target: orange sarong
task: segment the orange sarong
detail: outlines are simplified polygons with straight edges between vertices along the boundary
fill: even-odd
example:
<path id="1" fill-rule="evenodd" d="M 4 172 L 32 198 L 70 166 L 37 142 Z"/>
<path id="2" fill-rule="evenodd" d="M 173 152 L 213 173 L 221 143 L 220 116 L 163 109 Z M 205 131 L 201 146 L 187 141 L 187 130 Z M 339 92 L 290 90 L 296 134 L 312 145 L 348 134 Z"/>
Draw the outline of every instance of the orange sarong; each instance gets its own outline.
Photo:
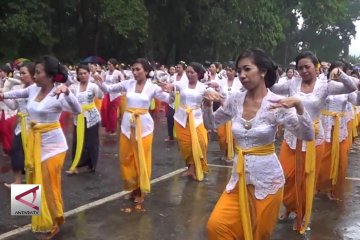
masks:
<path id="1" fill-rule="evenodd" d="M 212 212 L 207 224 L 208 240 L 222 240 L 245 239 L 244 237 L 242 221 L 239 213 L 241 212 L 239 201 L 239 187 L 237 186 L 229 193 L 223 192 L 214 209 Z M 277 215 L 282 201 L 283 189 L 281 189 L 273 195 L 269 195 L 264 199 L 258 199 L 255 197 L 254 188 L 252 185 L 247 185 L 247 191 L 248 203 L 250 211 L 252 225 L 253 239 L 258 240 L 270 239 L 272 233 L 277 221 Z"/>

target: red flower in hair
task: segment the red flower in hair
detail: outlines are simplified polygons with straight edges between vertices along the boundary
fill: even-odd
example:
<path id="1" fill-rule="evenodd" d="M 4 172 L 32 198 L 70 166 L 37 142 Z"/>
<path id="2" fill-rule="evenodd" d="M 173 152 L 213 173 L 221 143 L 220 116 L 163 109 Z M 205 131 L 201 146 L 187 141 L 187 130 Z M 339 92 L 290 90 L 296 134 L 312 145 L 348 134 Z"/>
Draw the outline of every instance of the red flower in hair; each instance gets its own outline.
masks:
<path id="1" fill-rule="evenodd" d="M 53 78 L 53 82 L 64 83 L 64 76 L 63 75 L 58 73 L 59 74 L 56 74 Z"/>

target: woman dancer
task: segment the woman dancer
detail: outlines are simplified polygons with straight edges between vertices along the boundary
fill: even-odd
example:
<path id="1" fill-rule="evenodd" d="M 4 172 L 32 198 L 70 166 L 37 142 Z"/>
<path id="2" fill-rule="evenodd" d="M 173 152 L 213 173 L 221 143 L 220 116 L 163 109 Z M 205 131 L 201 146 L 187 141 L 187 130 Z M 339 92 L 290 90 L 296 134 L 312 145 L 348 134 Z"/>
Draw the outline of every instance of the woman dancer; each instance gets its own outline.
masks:
<path id="1" fill-rule="evenodd" d="M 293 229 L 301 233 L 305 232 L 310 221 L 312 205 L 316 180 L 319 174 L 324 150 L 324 134 L 320 118 L 320 112 L 327 96 L 348 93 L 355 91 L 356 87 L 352 80 L 338 68 L 333 69 L 332 75 L 336 76 L 341 81 L 329 81 L 316 78 L 320 64 L 316 56 L 311 52 L 307 51 L 300 54 L 296 57 L 296 67 L 299 73 L 300 77 L 281 84 L 276 84 L 270 89 L 275 93 L 282 95 L 293 96 L 300 98 L 311 117 L 314 125 L 315 137 L 315 141 L 300 141 L 295 135 L 288 131 L 284 132 L 284 140 L 281 147 L 279 158 L 284 171 L 286 182 L 284 189 L 284 205 L 281 210 L 279 218 L 284 220 L 290 212 L 295 212 L 296 218 Z"/>
<path id="2" fill-rule="evenodd" d="M 24 172 L 24 162 L 25 160 L 24 155 L 26 143 L 27 127 L 29 120 L 27 116 L 26 106 L 28 100 L 24 98 L 25 99 L 7 99 L 3 101 L 9 108 L 13 110 L 17 110 L 18 123 L 15 129 L 15 134 L 12 146 L 11 155 L 11 163 L 13 172 L 15 176 L 15 180 L 13 184 L 21 184 L 21 176 Z M 13 90 L 25 88 L 31 86 L 34 82 L 35 67 L 35 63 L 31 62 L 25 62 L 20 68 L 20 78 L 23 85 L 18 85 L 13 88 Z M 5 186 L 10 188 L 11 184 L 5 183 Z"/>
<path id="3" fill-rule="evenodd" d="M 282 200 L 283 188 L 285 180 L 281 166 L 275 152 L 274 145 L 277 127 L 280 124 L 300 138 L 306 140 L 312 140 L 314 136 L 311 119 L 299 99 L 294 97 L 284 98 L 273 93 L 269 89 L 276 81 L 276 67 L 262 49 L 250 49 L 241 54 L 238 58 L 236 64 L 241 82 L 246 90 L 232 94 L 227 100 L 224 105 L 215 112 L 213 121 L 216 126 L 232 120 L 232 129 L 236 142 L 237 156 L 234 161 L 231 178 L 210 216 L 207 227 L 209 240 L 230 239 L 262 240 L 269 239 L 277 220 L 277 214 Z M 212 117 L 211 104 L 207 103 L 206 114 L 207 119 Z"/>
<path id="4" fill-rule="evenodd" d="M 55 82 L 65 83 L 67 79 L 67 72 L 64 66 L 55 58 L 51 56 L 45 56 L 36 62 L 34 85 L 24 89 L 16 90 L 0 94 L 0 99 L 9 99 L 28 98 L 28 103 L 26 109 L 31 122 L 27 141 L 25 167 L 27 183 L 34 184 L 40 184 L 42 188 L 41 203 L 41 215 L 32 216 L 32 230 L 38 239 L 50 239 L 59 232 L 60 225 L 64 222 L 62 194 L 61 193 L 61 172 L 67 149 L 67 143 L 59 122 L 59 118 L 62 111 L 68 111 L 78 115 L 81 111 L 81 107 L 76 98 L 65 85 L 54 86 Z"/>
<path id="5" fill-rule="evenodd" d="M 109 85 L 103 82 L 100 76 L 96 76 L 95 78 L 102 91 L 109 93 L 114 93 L 125 92 L 127 101 L 127 108 L 124 114 L 121 124 L 121 131 L 119 143 L 119 152 L 120 170 L 124 183 L 124 189 L 131 192 L 130 196 L 134 201 L 136 210 L 142 210 L 142 205 L 145 195 L 150 192 L 151 163 L 152 161 L 152 146 L 154 123 L 148 111 L 152 99 L 155 98 L 165 102 L 169 102 L 169 93 L 163 92 L 162 88 L 157 85 L 152 83 L 148 76 L 153 70 L 150 63 L 145 59 L 139 58 L 133 63 L 133 73 L 135 79 Z"/>
<path id="6" fill-rule="evenodd" d="M 242 85 L 238 77 L 236 77 L 236 70 L 235 63 L 229 63 L 226 69 L 226 74 L 227 78 L 219 81 L 214 81 L 209 84 L 214 88 L 220 88 L 219 90 L 222 94 L 225 99 L 229 97 L 233 94 L 240 91 L 242 87 Z M 234 141 L 231 129 L 231 121 L 228 121 L 217 128 L 218 139 L 219 143 L 220 149 L 224 154 L 222 160 L 229 162 L 233 161 L 234 153 Z"/>
<path id="7" fill-rule="evenodd" d="M 196 180 L 201 181 L 204 179 L 204 173 L 208 173 L 207 160 L 207 147 L 208 143 L 207 132 L 204 126 L 202 112 L 201 108 L 203 99 L 209 92 L 206 90 L 207 86 L 198 80 L 203 79 L 205 72 L 205 70 L 201 64 L 193 62 L 187 66 L 186 71 L 188 83 L 183 81 L 175 82 L 172 88 L 179 91 L 180 101 L 180 105 L 174 116 L 175 124 L 175 129 L 180 150 L 181 153 L 186 162 L 188 169 L 182 176 L 189 176 Z"/>
<path id="8" fill-rule="evenodd" d="M 82 108 L 82 113 L 77 116 L 74 120 L 74 132 L 72 154 L 73 162 L 70 168 L 67 172 L 69 174 L 77 174 L 80 167 L 87 166 L 90 172 L 95 172 L 97 164 L 99 152 L 99 133 L 100 115 L 96 107 L 95 99 L 100 99 L 103 97 L 103 93 L 95 83 L 90 82 L 90 71 L 88 65 L 79 65 L 76 72 L 79 83 L 71 85 L 69 89 L 77 98 Z"/>
<path id="9" fill-rule="evenodd" d="M 109 94 L 105 94 L 102 104 L 101 109 L 101 113 L 102 125 L 105 129 L 108 134 L 112 135 L 116 135 L 117 126 L 118 118 L 118 112 L 120 101 L 120 97 L 121 93 L 113 93 Z M 120 71 L 115 68 L 117 64 L 117 60 L 112 58 L 108 60 L 108 70 L 105 75 L 105 82 L 108 84 L 114 84 L 120 82 L 124 80 L 124 76 Z"/>
<path id="10" fill-rule="evenodd" d="M 347 167 L 350 147 L 349 138 L 353 133 L 348 131 L 347 123 L 349 119 L 347 117 L 347 108 L 348 104 L 353 105 L 360 105 L 360 92 L 357 91 L 349 94 L 335 95 L 327 97 L 325 107 L 321 112 L 323 118 L 321 118 L 324 130 L 325 142 L 325 147 L 324 156 L 320 171 L 317 187 L 318 191 L 324 191 L 327 193 L 330 200 L 341 200 L 343 196 L 343 185 L 345 181 Z M 328 79 L 336 79 L 336 76 L 330 76 L 330 72 L 337 67 L 343 70 L 344 64 L 341 62 L 336 62 L 330 65 Z"/>
<path id="11" fill-rule="evenodd" d="M 15 125 L 16 119 L 16 111 L 12 110 L 4 103 L 0 101 L 0 136 L 2 144 L 3 150 L 3 156 L 9 156 L 11 151 L 13 140 L 13 130 Z M 3 65 L 0 69 L 0 93 L 5 92 L 11 90 L 11 85 L 14 85 L 8 83 L 13 80 L 8 76 L 12 75 L 12 69 L 7 65 Z"/>

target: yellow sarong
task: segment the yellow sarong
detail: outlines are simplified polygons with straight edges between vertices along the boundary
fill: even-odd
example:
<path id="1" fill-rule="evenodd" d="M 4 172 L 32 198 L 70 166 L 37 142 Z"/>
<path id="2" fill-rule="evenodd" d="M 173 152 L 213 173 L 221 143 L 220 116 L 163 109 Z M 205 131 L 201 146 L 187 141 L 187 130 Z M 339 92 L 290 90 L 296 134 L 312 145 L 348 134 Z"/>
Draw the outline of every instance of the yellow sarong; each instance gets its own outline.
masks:
<path id="1" fill-rule="evenodd" d="M 55 122 L 53 123 L 43 123 L 41 124 L 31 123 L 27 140 L 25 159 L 26 183 L 29 184 L 39 184 L 42 186 L 41 197 L 41 215 L 36 216 L 32 216 L 32 230 L 36 232 L 47 232 L 53 228 L 53 222 L 48 206 L 45 195 L 44 187 L 42 180 L 41 157 L 41 134 L 56 129 L 61 128 L 60 122 Z"/>
<path id="2" fill-rule="evenodd" d="M 81 158 L 82 153 L 83 149 L 84 140 L 85 130 L 85 119 L 84 112 L 88 111 L 94 108 L 96 108 L 96 106 L 94 102 L 91 103 L 82 105 L 81 108 L 82 108 L 82 112 L 77 116 L 77 120 L 76 139 L 76 151 L 75 156 L 73 160 L 73 162 L 70 168 L 70 171 L 74 171 L 78 164 Z"/>
<path id="3" fill-rule="evenodd" d="M 150 182 L 148 170 L 147 168 L 143 144 L 142 139 L 142 129 L 140 115 L 144 115 L 144 114 L 148 113 L 148 109 L 134 108 L 127 108 L 126 111 L 130 113 L 131 113 L 131 123 L 136 125 L 135 126 L 135 131 L 137 143 L 137 157 L 139 169 L 139 185 L 141 192 L 146 192 L 146 193 L 150 192 Z"/>
<path id="4" fill-rule="evenodd" d="M 300 234 L 304 234 L 307 228 L 310 221 L 312 210 L 314 194 L 315 186 L 316 170 L 315 172 L 316 154 L 316 145 L 315 138 L 314 140 L 306 142 L 305 168 L 306 180 L 306 196 L 305 213 L 304 220 L 305 218 L 304 224 L 301 225 Z M 313 122 L 313 127 L 315 132 L 315 136 L 318 133 L 320 121 L 318 119 Z"/>
<path id="5" fill-rule="evenodd" d="M 244 235 L 244 239 L 248 240 L 252 240 L 253 236 L 249 206 L 248 202 L 247 191 L 246 179 L 245 170 L 245 164 L 244 155 L 254 155 L 261 156 L 270 154 L 275 153 L 275 146 L 273 143 L 268 145 L 260 146 L 248 149 L 242 149 L 238 146 L 236 146 L 238 153 L 237 168 L 237 172 L 239 175 L 239 180 L 238 184 L 239 188 L 239 203 L 241 211 L 240 213 L 241 219 Z"/>
<path id="6" fill-rule="evenodd" d="M 204 175 L 201 163 L 201 158 L 204 158 L 199 141 L 195 125 L 195 120 L 193 112 L 193 110 L 197 109 L 198 108 L 194 108 L 183 105 L 180 106 L 186 111 L 186 112 L 188 116 L 188 119 L 191 137 L 192 146 L 192 152 L 194 161 L 196 176 L 198 181 L 202 181 L 204 179 Z"/>
<path id="7" fill-rule="evenodd" d="M 336 185 L 338 177 L 339 170 L 340 152 L 340 144 L 339 140 L 340 126 L 340 118 L 345 116 L 345 112 L 338 112 L 322 111 L 321 114 L 325 116 L 329 116 L 333 117 L 335 122 L 332 134 L 331 147 L 332 145 L 331 152 L 331 159 L 330 178 L 332 181 L 332 185 Z"/>

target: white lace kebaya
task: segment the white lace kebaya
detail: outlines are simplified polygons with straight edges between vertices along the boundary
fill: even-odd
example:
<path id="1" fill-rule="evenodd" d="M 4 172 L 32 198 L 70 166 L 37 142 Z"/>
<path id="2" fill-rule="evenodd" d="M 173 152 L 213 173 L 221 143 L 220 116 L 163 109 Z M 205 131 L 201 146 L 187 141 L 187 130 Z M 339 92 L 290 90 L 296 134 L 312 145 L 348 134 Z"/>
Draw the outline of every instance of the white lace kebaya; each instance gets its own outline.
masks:
<path id="1" fill-rule="evenodd" d="M 95 98 L 100 98 L 100 100 L 103 96 L 103 93 L 95 83 L 88 82 L 87 86 L 85 91 L 80 92 L 80 83 L 78 83 L 74 84 L 69 87 L 70 91 L 76 96 L 80 104 L 83 105 L 93 103 Z M 93 107 L 91 110 L 83 112 L 86 119 L 86 123 L 87 128 L 89 128 L 101 121 L 101 118 L 99 113 L 96 107 Z M 74 118 L 74 124 L 77 125 L 77 118 Z"/>
<path id="2" fill-rule="evenodd" d="M 193 111 L 195 122 L 195 127 L 198 127 L 203 121 L 202 109 L 201 109 L 203 98 L 207 90 L 207 86 L 203 83 L 197 81 L 196 85 L 194 89 L 189 88 L 189 84 L 184 81 L 174 83 L 175 87 L 180 93 L 180 105 L 177 111 L 175 112 L 174 117 L 175 121 L 185 128 L 186 127 L 188 115 L 184 107 L 191 108 L 193 109 Z"/>
<path id="3" fill-rule="evenodd" d="M 357 91 L 349 94 L 335 95 L 331 95 L 326 98 L 326 102 L 324 110 L 331 112 L 342 113 L 345 115 L 340 118 L 340 125 L 339 140 L 340 142 L 344 140 L 348 137 L 348 131 L 347 124 L 350 119 L 348 111 L 349 111 L 348 106 L 349 102 L 352 107 L 352 104 L 356 105 L 360 105 L 360 91 Z M 321 118 L 324 130 L 325 136 L 325 142 L 331 142 L 332 136 L 332 128 L 335 124 L 334 116 L 326 116 L 322 115 Z"/>
<path id="4" fill-rule="evenodd" d="M 62 111 L 73 112 L 75 115 L 81 113 L 81 107 L 76 98 L 71 92 L 67 97 L 65 94 L 60 94 L 58 100 L 56 96 L 52 96 L 55 89 L 55 87 L 51 90 L 47 96 L 39 102 L 35 100 L 39 93 L 41 88 L 33 84 L 27 88 L 11 91 L 4 93 L 4 98 L 12 99 L 23 98 L 28 98 L 27 111 L 30 121 L 37 123 L 49 123 L 58 122 Z M 61 128 L 58 128 L 41 134 L 41 161 L 44 161 L 60 153 L 65 152 L 68 148 L 66 139 Z"/>
<path id="5" fill-rule="evenodd" d="M 214 128 L 232 119 L 232 129 L 236 145 L 243 149 L 249 149 L 255 147 L 262 146 L 274 143 L 278 125 L 282 125 L 300 139 L 308 140 L 312 140 L 314 136 L 311 118 L 305 109 L 303 115 L 297 115 L 295 109 L 284 109 L 282 108 L 269 110 L 271 104 L 270 100 L 276 100 L 284 98 L 269 91 L 264 98 L 261 105 L 254 118 L 248 121 L 242 118 L 243 112 L 243 104 L 247 91 L 239 92 L 232 94 L 226 101 L 224 107 L 220 107 L 214 114 L 211 108 L 204 108 L 204 118 L 211 122 Z M 285 181 L 281 165 L 276 154 L 272 154 L 263 156 L 249 155 L 244 155 L 245 163 L 246 183 L 255 186 L 255 195 L 257 199 L 263 199 L 270 194 L 275 194 L 278 190 L 284 186 Z M 226 191 L 229 192 L 235 188 L 238 181 L 237 164 L 237 154 L 234 159 L 231 177 L 226 187 Z M 250 124 L 250 129 L 245 128 L 247 124 Z"/>
<path id="6" fill-rule="evenodd" d="M 271 87 L 271 91 L 277 94 L 281 95 L 294 96 L 300 99 L 305 107 L 310 116 L 313 121 L 319 121 L 319 127 L 318 134 L 314 137 L 316 137 L 316 145 L 320 145 L 325 140 L 323 127 L 320 120 L 321 111 L 324 107 L 327 96 L 332 95 L 346 94 L 357 90 L 356 86 L 350 77 L 344 73 L 341 73 L 340 77 L 340 81 L 330 81 L 322 79 L 317 79 L 312 93 L 307 93 L 301 92 L 301 88 L 302 78 L 297 78 L 293 79 L 281 84 L 278 83 Z M 289 131 L 285 130 L 284 137 L 285 141 L 291 149 L 296 149 L 296 145 L 297 137 Z M 303 141 L 302 146 L 302 151 L 306 151 L 306 143 L 307 142 Z"/>
<path id="7" fill-rule="evenodd" d="M 30 120 L 27 112 L 26 105 L 27 107 L 28 99 L 26 98 L 20 98 L 16 99 L 4 99 L 4 101 L 3 101 L 10 109 L 15 111 L 16 110 L 20 113 L 27 115 L 26 118 L 27 127 L 29 126 Z M 15 129 L 15 135 L 17 135 L 21 133 L 21 124 L 19 120 L 18 122 Z M 16 90 L 23 89 L 24 87 L 24 85 L 15 85 L 12 90 Z"/>
<path id="8" fill-rule="evenodd" d="M 137 80 L 127 80 L 122 82 L 110 85 L 103 83 L 100 85 L 100 89 L 105 92 L 113 93 L 126 92 L 127 108 L 133 108 L 148 109 L 150 105 L 153 98 L 159 99 L 161 101 L 169 103 L 170 94 L 163 91 L 158 85 L 154 84 L 148 79 L 145 84 L 141 93 L 137 93 L 135 92 Z M 142 132 L 142 138 L 152 133 L 154 129 L 154 123 L 152 118 L 150 114 L 146 113 L 147 114 L 140 115 Z M 131 113 L 125 111 L 121 123 L 121 131 L 129 140 L 131 133 L 131 126 L 133 126 L 131 122 Z"/>

